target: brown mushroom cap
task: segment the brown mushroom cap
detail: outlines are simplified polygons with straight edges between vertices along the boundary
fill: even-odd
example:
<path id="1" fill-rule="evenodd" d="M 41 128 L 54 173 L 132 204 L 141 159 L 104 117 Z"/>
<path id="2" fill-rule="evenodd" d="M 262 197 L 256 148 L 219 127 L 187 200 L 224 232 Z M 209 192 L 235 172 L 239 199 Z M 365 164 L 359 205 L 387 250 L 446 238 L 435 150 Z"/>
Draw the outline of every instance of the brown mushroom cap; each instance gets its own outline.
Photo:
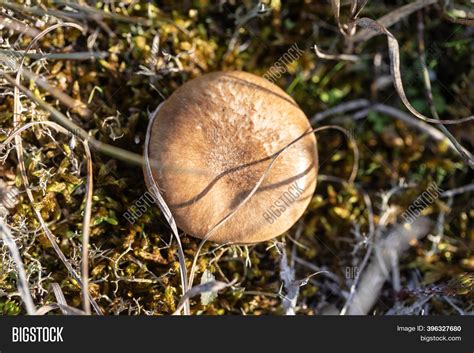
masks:
<path id="1" fill-rule="evenodd" d="M 293 99 L 277 86 L 260 77 L 240 71 L 210 73 L 189 81 L 176 90 L 162 105 L 156 114 L 149 138 L 149 159 L 157 161 L 161 167 L 152 171 L 153 176 L 179 227 L 188 234 L 203 239 L 210 229 L 229 213 L 234 210 L 253 189 L 272 161 L 269 157 L 311 129 L 310 123 Z M 222 243 L 254 243 L 271 239 L 287 231 L 301 216 L 311 200 L 316 185 L 317 163 L 316 140 L 314 134 L 308 134 L 290 147 L 277 159 L 257 191 L 237 212 L 212 234 L 210 240 Z"/>

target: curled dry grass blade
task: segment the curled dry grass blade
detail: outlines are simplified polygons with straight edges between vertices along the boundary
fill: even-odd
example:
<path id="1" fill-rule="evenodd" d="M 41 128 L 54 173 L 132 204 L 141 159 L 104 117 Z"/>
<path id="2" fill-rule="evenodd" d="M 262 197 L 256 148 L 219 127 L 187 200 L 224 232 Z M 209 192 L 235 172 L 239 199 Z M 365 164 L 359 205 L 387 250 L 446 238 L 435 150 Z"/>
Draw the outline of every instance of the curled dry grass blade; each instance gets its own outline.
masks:
<path id="1" fill-rule="evenodd" d="M 60 309 L 63 315 L 84 315 L 87 313 L 80 310 L 72 307 L 68 305 L 63 293 L 58 283 L 54 282 L 51 286 L 57 302 L 46 305 L 38 309 L 37 314 L 39 315 L 43 315 L 52 310 Z"/>
<path id="2" fill-rule="evenodd" d="M 84 210 L 83 231 L 83 258 L 83 263 L 82 280 L 69 262 L 64 254 L 58 246 L 56 238 L 47 225 L 38 209 L 34 207 L 35 203 L 34 197 L 29 186 L 28 178 L 25 171 L 25 176 L 26 184 L 25 190 L 30 200 L 34 212 L 54 250 L 73 277 L 81 287 L 85 301 L 90 301 L 97 314 L 101 314 L 101 310 L 97 304 L 88 293 L 88 268 L 84 268 L 88 263 L 87 259 L 88 257 L 87 251 L 89 238 L 92 195 L 92 165 L 90 153 L 88 145 L 86 141 L 82 141 L 88 161 L 88 171 L 85 201 L 86 205 Z M 70 135 L 67 130 L 54 122 L 46 121 L 37 121 L 27 123 L 14 131 L 0 146 L 0 150 L 4 150 L 6 146 L 11 143 L 13 139 L 17 140 L 20 136 L 21 132 L 30 128 L 35 125 L 46 125 L 54 129 L 58 132 Z M 88 304 L 84 304 L 84 308 L 88 308 Z"/>
<path id="3" fill-rule="evenodd" d="M 314 45 L 313 48 L 317 57 L 320 58 L 328 60 L 342 60 L 347 61 L 356 62 L 360 59 L 357 55 L 345 54 L 330 54 L 322 52 L 317 45 Z"/>
<path id="4" fill-rule="evenodd" d="M 450 120 L 434 119 L 427 117 L 416 110 L 411 104 L 406 96 L 403 85 L 400 67 L 400 58 L 398 42 L 391 32 L 390 32 L 383 26 L 376 21 L 368 18 L 361 18 L 356 21 L 356 24 L 364 28 L 367 28 L 380 34 L 386 35 L 388 43 L 391 73 L 395 88 L 400 98 L 408 110 L 416 117 L 424 121 L 436 124 L 458 124 L 474 120 L 474 115 L 456 120 Z"/>
<path id="5" fill-rule="evenodd" d="M 311 124 L 313 125 L 318 122 L 324 119 L 333 115 L 342 114 L 350 111 L 368 107 L 370 105 L 370 101 L 366 99 L 356 99 L 356 100 L 345 102 L 316 114 L 310 119 Z"/>
<path id="6" fill-rule="evenodd" d="M 5 225 L 0 219 L 0 231 L 4 243 L 8 248 L 15 263 L 17 267 L 17 285 L 18 291 L 22 299 L 25 306 L 26 312 L 30 315 L 36 315 L 36 309 L 32 298 L 29 289 L 27 277 L 22 259 L 21 258 L 18 248 L 15 242 L 7 225 Z"/>
<path id="7" fill-rule="evenodd" d="M 213 280 L 196 286 L 192 288 L 184 294 L 179 303 L 176 310 L 172 315 L 177 315 L 181 311 L 185 304 L 185 302 L 189 302 L 189 299 L 198 295 L 202 293 L 209 292 L 216 292 L 222 290 L 231 286 L 237 282 L 237 277 L 232 282 L 228 283 Z"/>
<path id="8" fill-rule="evenodd" d="M 58 283 L 55 282 L 51 284 L 51 289 L 52 289 L 56 299 L 57 303 L 64 306 L 67 306 L 67 303 L 63 293 Z M 61 311 L 64 313 L 62 314 L 66 314 L 66 311 L 61 308 Z"/>
<path id="9" fill-rule="evenodd" d="M 38 30 L 30 26 L 28 26 L 19 21 L 16 20 L 12 18 L 8 18 L 1 16 L 0 17 L 0 26 L 2 26 L 11 30 L 17 32 L 24 34 L 30 37 L 35 37 L 39 32 Z"/>
<path id="10" fill-rule="evenodd" d="M 90 227 L 92 208 L 93 186 L 93 171 L 92 158 L 87 141 L 83 141 L 82 140 L 86 156 L 87 168 L 86 188 L 84 213 L 82 230 L 82 281 L 83 309 L 87 315 L 91 315 L 90 303 L 88 299 L 90 295 L 88 287 L 89 279 L 89 271 L 88 267 L 89 249 Z"/>
<path id="11" fill-rule="evenodd" d="M 471 153 L 460 144 L 443 124 L 457 124 L 474 120 L 474 116 L 471 116 L 457 120 L 441 120 L 437 113 L 433 103 L 430 83 L 424 55 L 424 42 L 422 37 L 419 32 L 420 56 L 422 65 L 424 85 L 428 93 L 428 102 L 434 119 L 428 118 L 417 111 L 411 104 L 406 96 L 402 81 L 402 76 L 400 70 L 400 59 L 398 42 L 393 35 L 385 28 L 390 26 L 412 13 L 436 2 L 436 0 L 420 0 L 415 2 L 401 7 L 376 21 L 366 18 L 362 18 L 354 22 L 364 28 L 352 38 L 355 41 L 365 41 L 377 34 L 385 34 L 387 37 L 389 49 L 392 78 L 396 91 L 404 104 L 410 112 L 418 118 L 424 121 L 437 124 L 444 135 L 450 142 L 450 147 L 472 168 L 474 168 L 474 159 Z M 331 55 L 322 53 L 316 45 L 314 47 L 315 52 L 318 57 L 333 60 L 353 60 L 352 55 L 340 54 L 342 55 Z M 312 124 L 316 121 L 320 120 L 333 113 L 347 111 L 344 104 L 343 111 L 333 110 L 328 110 L 327 115 L 319 114 L 312 119 Z M 340 27 L 340 21 L 339 16 L 340 6 L 339 1 L 332 1 L 333 12 Z M 357 1 L 352 2 L 352 10 L 357 7 Z M 347 109 L 351 109 L 352 105 L 351 103 Z M 356 18 L 360 11 L 353 17 Z"/>
<path id="12" fill-rule="evenodd" d="M 101 59 L 105 59 L 110 55 L 106 52 L 66 52 L 62 53 L 61 51 L 57 53 L 27 53 L 26 56 L 33 59 L 37 59 L 60 60 L 76 60 L 80 61 L 82 60 Z M 0 50 L 0 52 L 4 52 L 8 53 L 13 51 L 7 50 Z"/>
<path id="13" fill-rule="evenodd" d="M 184 297 L 188 291 L 187 272 L 185 258 L 177 226 L 173 216 L 169 208 L 160 193 L 157 185 L 153 177 L 149 160 L 149 143 L 151 132 L 151 127 L 161 105 L 159 105 L 151 117 L 147 131 L 144 149 L 145 163 L 146 177 L 148 184 L 152 186 L 152 191 L 160 209 L 165 217 L 172 230 L 173 235 L 177 242 L 178 248 L 178 257 L 180 268 L 180 274 L 183 296 Z M 190 315 L 190 310 L 189 299 L 185 299 L 183 305 L 185 315 Z"/>
<path id="14" fill-rule="evenodd" d="M 50 114 L 52 118 L 58 122 L 63 127 L 69 131 L 69 134 L 75 135 L 88 142 L 90 148 L 116 159 L 139 166 L 143 166 L 146 164 L 143 156 L 118 147 L 101 142 L 89 135 L 88 132 L 77 125 L 56 109 L 37 96 L 27 88 L 21 84 L 16 83 L 14 79 L 7 74 L 4 74 L 4 79 L 16 87 L 29 98 Z M 150 165 L 154 167 L 159 167 L 155 160 L 149 160 Z M 18 121 L 15 125 L 19 125 Z"/>
<path id="15" fill-rule="evenodd" d="M 77 316 L 86 314 L 84 312 L 75 308 L 74 308 L 57 303 L 52 303 L 41 307 L 37 310 L 36 315 L 44 315 L 54 310 L 60 309 L 64 314 L 69 315 L 73 315 Z"/>
<path id="16" fill-rule="evenodd" d="M 448 147 L 454 152 L 457 153 L 458 151 L 456 147 L 450 139 L 444 133 L 437 129 L 433 126 L 421 120 L 415 119 L 410 115 L 402 111 L 387 105 L 379 103 L 372 104 L 368 108 L 355 112 L 352 116 L 354 120 L 358 120 L 365 117 L 372 111 L 381 113 L 399 120 L 424 132 L 428 134 L 432 138 L 436 141 L 443 143 L 447 143 Z M 472 154 L 464 148 L 464 153 L 470 158 L 472 158 Z"/>
<path id="17" fill-rule="evenodd" d="M 409 15 L 423 8 L 438 2 L 437 0 L 419 0 L 400 7 L 377 20 L 378 23 L 386 28 L 387 28 L 398 22 Z M 377 34 L 369 29 L 363 29 L 353 36 L 353 42 L 364 42 L 370 39 Z"/>
<path id="18" fill-rule="evenodd" d="M 257 191 L 269 173 L 278 158 L 293 145 L 308 135 L 328 129 L 335 129 L 344 133 L 350 141 L 352 145 L 354 156 L 354 165 L 349 179 L 349 183 L 353 183 L 357 175 L 359 162 L 359 152 L 354 137 L 345 129 L 339 126 L 332 125 L 324 126 L 308 131 L 285 146 L 277 152 L 270 158 L 270 162 L 266 169 L 252 189 L 242 201 L 231 211 L 225 216 L 215 225 L 208 232 L 201 241 L 194 257 L 188 282 L 191 289 L 193 283 L 199 255 L 205 242 L 210 239 L 216 230 L 218 229 L 238 211 L 242 207 L 246 204 Z"/>
<path id="19" fill-rule="evenodd" d="M 83 117 L 87 117 L 91 114 L 90 110 L 86 108 L 84 103 L 74 99 L 69 96 L 50 84 L 42 77 L 25 68 L 21 68 L 21 75 L 25 76 L 26 78 L 35 82 L 35 84 L 49 92 L 65 105 L 76 112 Z"/>
<path id="20" fill-rule="evenodd" d="M 422 76 L 427 96 L 428 104 L 430 108 L 431 114 L 435 119 L 440 119 L 436 108 L 434 103 L 432 89 L 429 74 L 428 68 L 426 62 L 425 46 L 424 35 L 424 26 L 422 13 L 418 11 L 418 44 L 420 57 L 419 58 L 421 64 L 422 72 Z M 464 160 L 471 168 L 474 168 L 474 159 L 472 155 L 461 145 L 451 133 L 444 125 L 440 125 L 439 128 L 446 136 L 450 140 L 454 147 L 456 151 Z"/>
<path id="21" fill-rule="evenodd" d="M 83 275 L 83 280 L 81 281 L 57 244 L 56 238 L 49 229 L 38 210 L 34 206 L 34 197 L 30 189 L 29 182 L 25 167 L 23 146 L 20 133 L 14 134 L 16 151 L 20 171 L 25 190 L 29 200 L 32 205 L 34 212 L 54 250 L 65 265 L 81 286 L 84 295 L 83 300 L 86 313 L 90 313 L 90 307 L 88 302 L 91 301 L 97 314 L 101 314 L 101 310 L 92 298 L 88 295 L 87 270 Z M 19 87 L 26 55 L 40 39 L 49 33 L 61 27 L 71 27 L 83 32 L 84 28 L 74 23 L 59 23 L 49 27 L 38 34 L 29 44 L 21 58 L 15 81 L 14 92 L 14 109 L 13 116 L 14 126 L 20 126 L 21 122 L 21 116 L 19 92 Z M 83 231 L 83 248 L 84 246 L 84 241 L 88 241 L 89 229 L 85 230 L 84 229 L 89 227 L 91 207 L 87 205 L 91 200 L 91 194 L 92 190 L 90 188 L 86 190 L 86 208 L 84 214 Z M 86 151 L 86 155 L 89 159 L 88 164 L 88 179 L 87 186 L 92 187 L 91 168 L 92 163 L 90 157 L 89 147 L 85 139 L 83 144 Z M 67 131 L 56 124 L 52 125 L 55 129 L 67 134 Z M 87 266 L 87 256 L 84 260 Z M 88 243 L 86 249 L 87 252 Z"/>

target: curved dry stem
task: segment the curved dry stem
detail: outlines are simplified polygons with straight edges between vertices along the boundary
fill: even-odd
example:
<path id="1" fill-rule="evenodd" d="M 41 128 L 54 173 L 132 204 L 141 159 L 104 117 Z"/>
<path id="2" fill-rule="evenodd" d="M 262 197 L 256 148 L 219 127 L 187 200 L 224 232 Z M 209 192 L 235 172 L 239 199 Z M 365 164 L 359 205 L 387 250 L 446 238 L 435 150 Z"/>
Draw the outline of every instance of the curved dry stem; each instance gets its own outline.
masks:
<path id="1" fill-rule="evenodd" d="M 426 61 L 425 47 L 424 34 L 424 26 L 422 13 L 418 11 L 418 47 L 420 56 L 420 60 L 422 71 L 422 76 L 424 84 L 428 102 L 430 108 L 431 114 L 435 119 L 440 119 L 436 108 L 434 102 L 430 78 Z M 454 147 L 456 151 L 467 164 L 472 168 L 474 168 L 474 159 L 472 155 L 467 151 L 465 147 L 461 145 L 451 133 L 444 125 L 440 125 L 439 128 L 446 136 L 450 140 Z"/>
<path id="2" fill-rule="evenodd" d="M 56 109 L 38 97 L 26 87 L 16 82 L 8 74 L 4 74 L 5 80 L 15 86 L 29 98 L 49 113 L 50 113 L 51 117 L 73 134 L 78 136 L 89 143 L 90 147 L 113 158 L 137 165 L 142 166 L 145 164 L 143 156 L 137 154 L 112 145 L 107 144 L 97 140 L 88 134 L 88 132 L 81 128 Z M 157 164 L 155 160 L 151 160 L 150 163 L 155 167 Z M 19 121 L 17 121 L 15 125 L 19 125 Z"/>
<path id="3" fill-rule="evenodd" d="M 7 225 L 5 225 L 0 219 L 0 232 L 2 236 L 4 244 L 7 246 L 15 263 L 17 267 L 17 287 L 21 297 L 24 303 L 26 311 L 29 315 L 35 315 L 37 314 L 35 306 L 29 290 L 28 282 L 27 277 L 23 263 L 17 246 Z"/>
<path id="4" fill-rule="evenodd" d="M 84 103 L 79 100 L 72 98 L 57 88 L 49 84 L 47 80 L 31 71 L 25 68 L 21 68 L 21 74 L 29 80 L 33 81 L 38 86 L 46 90 L 59 100 L 61 102 L 69 108 L 74 110 L 83 117 L 87 117 L 91 114 L 90 110 L 86 108 Z"/>
<path id="5" fill-rule="evenodd" d="M 332 54 L 326 53 L 320 50 L 316 43 L 313 47 L 313 48 L 317 57 L 322 59 L 331 60 L 342 60 L 346 61 L 357 62 L 360 58 L 359 56 L 350 54 Z"/>
<path id="6" fill-rule="evenodd" d="M 43 315 L 51 310 L 60 309 L 63 315 L 83 315 L 86 313 L 68 305 L 63 293 L 58 283 L 55 282 L 51 284 L 51 288 L 53 291 L 57 302 L 46 305 L 37 310 L 38 315 Z"/>
<path id="7" fill-rule="evenodd" d="M 447 143 L 447 146 L 455 153 L 460 154 L 463 158 L 465 155 L 465 161 L 470 166 L 473 159 L 473 154 L 460 144 L 457 147 L 452 139 L 443 132 L 425 122 L 415 118 L 404 112 L 395 108 L 379 103 L 375 103 L 369 107 L 360 111 L 354 113 L 351 117 L 355 120 L 358 120 L 367 116 L 370 111 L 378 112 L 390 116 L 416 128 L 426 133 L 435 140 L 442 143 Z M 443 130 L 444 126 L 440 124 L 440 129 Z"/>
<path id="8" fill-rule="evenodd" d="M 246 204 L 257 191 L 269 173 L 274 164 L 281 154 L 288 150 L 292 146 L 306 136 L 314 133 L 328 129 L 335 129 L 343 132 L 350 140 L 353 145 L 354 157 L 354 166 L 349 180 L 352 184 L 357 175 L 358 168 L 359 154 L 357 146 L 353 137 L 347 130 L 341 127 L 333 125 L 329 125 L 310 130 L 303 134 L 288 144 L 270 157 L 270 163 L 253 188 L 241 202 L 215 225 L 211 228 L 201 241 L 195 254 L 190 272 L 189 281 L 189 288 L 192 288 L 198 258 L 203 246 L 207 240 L 209 240 L 216 230 L 218 229 Z"/>
<path id="9" fill-rule="evenodd" d="M 59 257 L 71 274 L 75 277 L 79 278 L 57 244 L 55 236 L 50 231 L 43 219 L 40 213 L 34 206 L 34 197 L 30 189 L 24 161 L 22 140 L 20 134 L 15 134 L 15 142 L 19 168 L 24 186 L 29 200 L 33 206 L 34 212 L 45 232 L 51 244 Z M 82 32 L 85 30 L 78 24 L 65 22 L 53 25 L 39 33 L 29 44 L 22 56 L 15 81 L 14 94 L 14 111 L 13 118 L 15 126 L 19 125 L 21 121 L 20 116 L 20 102 L 18 85 L 20 85 L 21 75 L 26 56 L 37 42 L 48 33 L 62 27 L 69 27 L 77 29 Z M 80 284 L 84 295 L 84 302 L 91 300 L 97 314 L 102 314 L 98 306 L 88 294 L 88 288 L 84 288 L 88 283 L 80 280 L 77 282 Z M 85 223 L 86 219 L 90 220 L 90 207 L 87 208 L 89 212 L 85 212 L 83 225 L 88 226 L 89 222 Z M 84 307 L 89 314 L 90 312 L 89 302 Z M 88 241 L 89 230 L 87 229 L 84 235 Z M 84 141 L 85 153 L 91 155 L 87 152 L 88 147 Z M 92 186 L 92 179 L 88 177 L 88 185 Z M 90 190 L 86 191 L 86 198 L 89 198 Z M 83 275 L 87 282 L 88 275 L 83 272 Z M 85 263 L 87 264 L 87 255 Z"/>
<path id="10" fill-rule="evenodd" d="M 234 280 L 228 283 L 219 281 L 212 281 L 198 285 L 187 291 L 178 304 L 177 308 L 173 314 L 177 316 L 184 306 L 186 301 L 193 297 L 206 292 L 217 292 L 233 285 L 238 281 L 236 277 Z"/>
<path id="11" fill-rule="evenodd" d="M 352 146 L 354 157 L 354 161 L 352 171 L 350 177 L 349 176 L 348 182 L 352 184 L 355 180 L 357 176 L 360 157 L 359 151 L 354 136 L 346 129 L 342 127 L 335 125 L 326 125 L 321 127 L 320 127 L 313 130 L 313 132 L 317 132 L 330 129 L 334 129 L 339 131 L 343 133 L 347 137 L 350 142 Z"/>
<path id="12" fill-rule="evenodd" d="M 144 154 L 146 175 L 145 175 L 148 185 L 151 185 L 151 190 L 155 197 L 159 207 L 171 228 L 178 245 L 178 257 L 180 268 L 180 273 L 183 295 L 184 297 L 188 291 L 187 272 L 185 258 L 180 238 L 175 220 L 169 208 L 160 193 L 152 172 L 149 160 L 149 145 L 151 133 L 151 128 L 161 106 L 161 103 L 152 115 L 148 125 L 144 149 Z M 187 298 L 183 304 L 185 315 L 190 315 L 190 309 L 189 298 Z"/>
<path id="13" fill-rule="evenodd" d="M 436 124 L 458 124 L 474 120 L 474 116 L 471 116 L 455 120 L 450 120 L 434 119 L 427 117 L 416 110 L 409 101 L 405 93 L 402 81 L 400 66 L 400 59 L 398 42 L 391 32 L 389 32 L 386 28 L 376 21 L 369 18 L 359 18 L 355 23 L 361 27 L 370 29 L 380 34 L 386 35 L 388 43 L 391 73 L 395 89 L 406 108 L 416 117 L 424 121 Z"/>
<path id="14" fill-rule="evenodd" d="M 358 99 L 342 103 L 330 108 L 316 114 L 310 119 L 312 125 L 324 119 L 333 115 L 342 114 L 350 111 L 368 107 L 371 104 L 369 100 L 365 99 Z"/>
<path id="15" fill-rule="evenodd" d="M 50 312 L 51 311 L 59 309 L 64 313 L 68 315 L 82 315 L 86 314 L 82 311 L 72 307 L 57 303 L 52 303 L 41 307 L 37 310 L 36 315 L 44 315 Z"/>
<path id="16" fill-rule="evenodd" d="M 442 194 L 441 192 L 441 197 L 451 197 L 465 193 L 472 192 L 474 192 L 474 183 L 472 183 L 457 188 L 445 191 Z"/>
<path id="17" fill-rule="evenodd" d="M 403 19 L 405 19 L 414 12 L 436 3 L 439 0 L 417 0 L 397 8 L 385 15 L 377 19 L 377 22 L 386 28 L 389 28 Z M 369 29 L 364 29 L 355 34 L 353 38 L 354 42 L 364 42 L 370 39 L 377 34 Z"/>
<path id="18" fill-rule="evenodd" d="M 84 301 L 90 301 L 96 313 L 100 315 L 101 311 L 98 305 L 88 293 L 88 289 L 87 285 L 88 279 L 88 268 L 82 271 L 83 276 L 82 280 L 68 261 L 66 257 L 57 244 L 56 238 L 47 225 L 39 211 L 34 206 L 35 202 L 34 197 L 29 186 L 28 178 L 25 171 L 26 186 L 25 190 L 32 205 L 33 210 L 40 224 L 52 246 L 58 256 L 73 277 L 81 287 L 84 297 Z M 90 151 L 86 141 L 83 141 L 84 146 L 88 160 L 88 168 L 87 187 L 85 199 L 86 206 L 84 211 L 83 230 L 83 255 L 86 248 L 85 257 L 85 261 L 83 257 L 83 267 L 88 265 L 88 257 L 87 253 L 91 213 L 92 191 L 92 163 L 90 157 Z M 1 151 L 15 138 L 15 142 L 22 132 L 36 125 L 46 125 L 51 127 L 60 133 L 69 134 L 67 129 L 54 122 L 48 121 L 37 121 L 30 122 L 16 129 L 0 146 Z M 90 306 L 89 311 L 90 314 Z"/>
<path id="19" fill-rule="evenodd" d="M 93 185 L 93 170 L 91 153 L 87 141 L 82 141 L 84 147 L 87 163 L 87 172 L 84 215 L 82 228 L 83 232 L 82 241 L 82 283 L 83 309 L 87 316 L 91 314 L 90 302 L 88 301 L 89 295 L 88 282 L 89 284 L 88 254 L 89 248 L 90 226 L 92 207 Z"/>
<path id="20" fill-rule="evenodd" d="M 55 297 L 58 304 L 62 305 L 67 306 L 67 302 L 61 289 L 58 283 L 55 282 L 50 285 L 50 286 L 53 291 Z M 67 314 L 67 312 L 61 308 L 61 310 L 63 314 Z"/>

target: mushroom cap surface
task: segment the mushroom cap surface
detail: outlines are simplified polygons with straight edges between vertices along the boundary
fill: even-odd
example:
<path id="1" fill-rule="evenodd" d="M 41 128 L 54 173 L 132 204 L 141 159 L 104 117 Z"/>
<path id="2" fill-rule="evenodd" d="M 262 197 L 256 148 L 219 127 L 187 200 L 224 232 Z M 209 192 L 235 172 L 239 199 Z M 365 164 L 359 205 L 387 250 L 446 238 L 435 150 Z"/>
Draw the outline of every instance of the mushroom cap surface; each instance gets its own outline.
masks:
<path id="1" fill-rule="evenodd" d="M 179 228 L 191 236 L 202 238 L 222 219 L 235 209 L 253 189 L 269 166 L 273 155 L 311 129 L 308 119 L 292 98 L 277 86 L 258 76 L 239 71 L 209 73 L 191 80 L 179 87 L 158 109 L 151 128 L 148 147 L 150 160 L 156 160 L 160 168 L 152 169 L 152 175 Z M 308 205 L 315 190 L 318 159 L 315 134 L 308 134 L 292 145 L 278 157 L 255 194 L 224 223 L 211 234 L 209 240 L 221 243 L 249 244 L 271 239 L 285 232 L 301 217 Z"/>

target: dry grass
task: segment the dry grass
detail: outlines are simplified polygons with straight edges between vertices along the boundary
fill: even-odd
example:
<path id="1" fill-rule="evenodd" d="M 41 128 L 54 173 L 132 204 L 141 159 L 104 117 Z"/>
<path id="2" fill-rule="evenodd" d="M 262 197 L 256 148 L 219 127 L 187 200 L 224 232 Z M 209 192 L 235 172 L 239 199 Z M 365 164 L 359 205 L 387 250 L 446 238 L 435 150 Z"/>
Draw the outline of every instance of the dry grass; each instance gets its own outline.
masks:
<path id="1" fill-rule="evenodd" d="M 3 131 L 2 191 L 15 186 L 20 192 L 2 215 L 11 235 L 1 232 L 15 243 L 22 263 L 5 241 L 0 252 L 0 312 L 11 315 L 28 312 L 78 314 L 94 312 L 108 314 L 171 314 L 182 310 L 187 314 L 312 314 L 351 313 L 351 303 L 359 301 L 372 272 L 384 279 L 367 312 L 379 314 L 412 313 L 450 314 L 471 313 L 474 260 L 474 207 L 472 195 L 473 99 L 471 59 L 474 45 L 468 18 L 452 18 L 452 10 L 430 2 L 399 8 L 368 2 L 364 7 L 338 4 L 287 5 L 225 2 L 215 6 L 202 2 L 195 7 L 164 1 L 160 6 L 129 1 L 93 5 L 46 2 L 42 7 L 27 7 L 1 1 L 3 75 L 0 80 L 0 121 Z M 321 161 L 319 183 L 308 211 L 295 227 L 275 241 L 249 247 L 213 244 L 180 234 L 163 200 L 155 207 L 148 208 L 135 224 L 129 224 L 122 214 L 145 190 L 141 165 L 155 163 L 142 157 L 150 113 L 183 82 L 206 72 L 223 69 L 241 69 L 263 75 L 295 41 L 306 53 L 289 65 L 277 84 L 286 89 L 310 116 L 318 136 Z M 446 191 L 422 212 L 437 225 L 403 251 L 381 262 L 387 269 L 373 267 L 405 209 L 433 182 Z M 324 118 L 349 137 L 350 144 L 326 127 L 316 126 Z M 222 290 L 210 304 L 199 302 L 197 295 L 210 290 Z M 216 279 L 193 286 L 196 277 L 211 272 Z M 370 30 L 386 35 L 389 43 L 371 37 Z M 271 165 L 241 205 L 257 190 Z M 237 211 L 238 207 L 217 224 L 217 228 Z M 384 27 L 370 20 L 382 17 Z M 435 54 L 438 46 L 442 46 L 444 55 Z M 384 83 L 394 81 L 395 91 Z M 421 58 L 420 68 L 412 64 Z M 357 26 L 369 28 L 359 32 Z"/>

